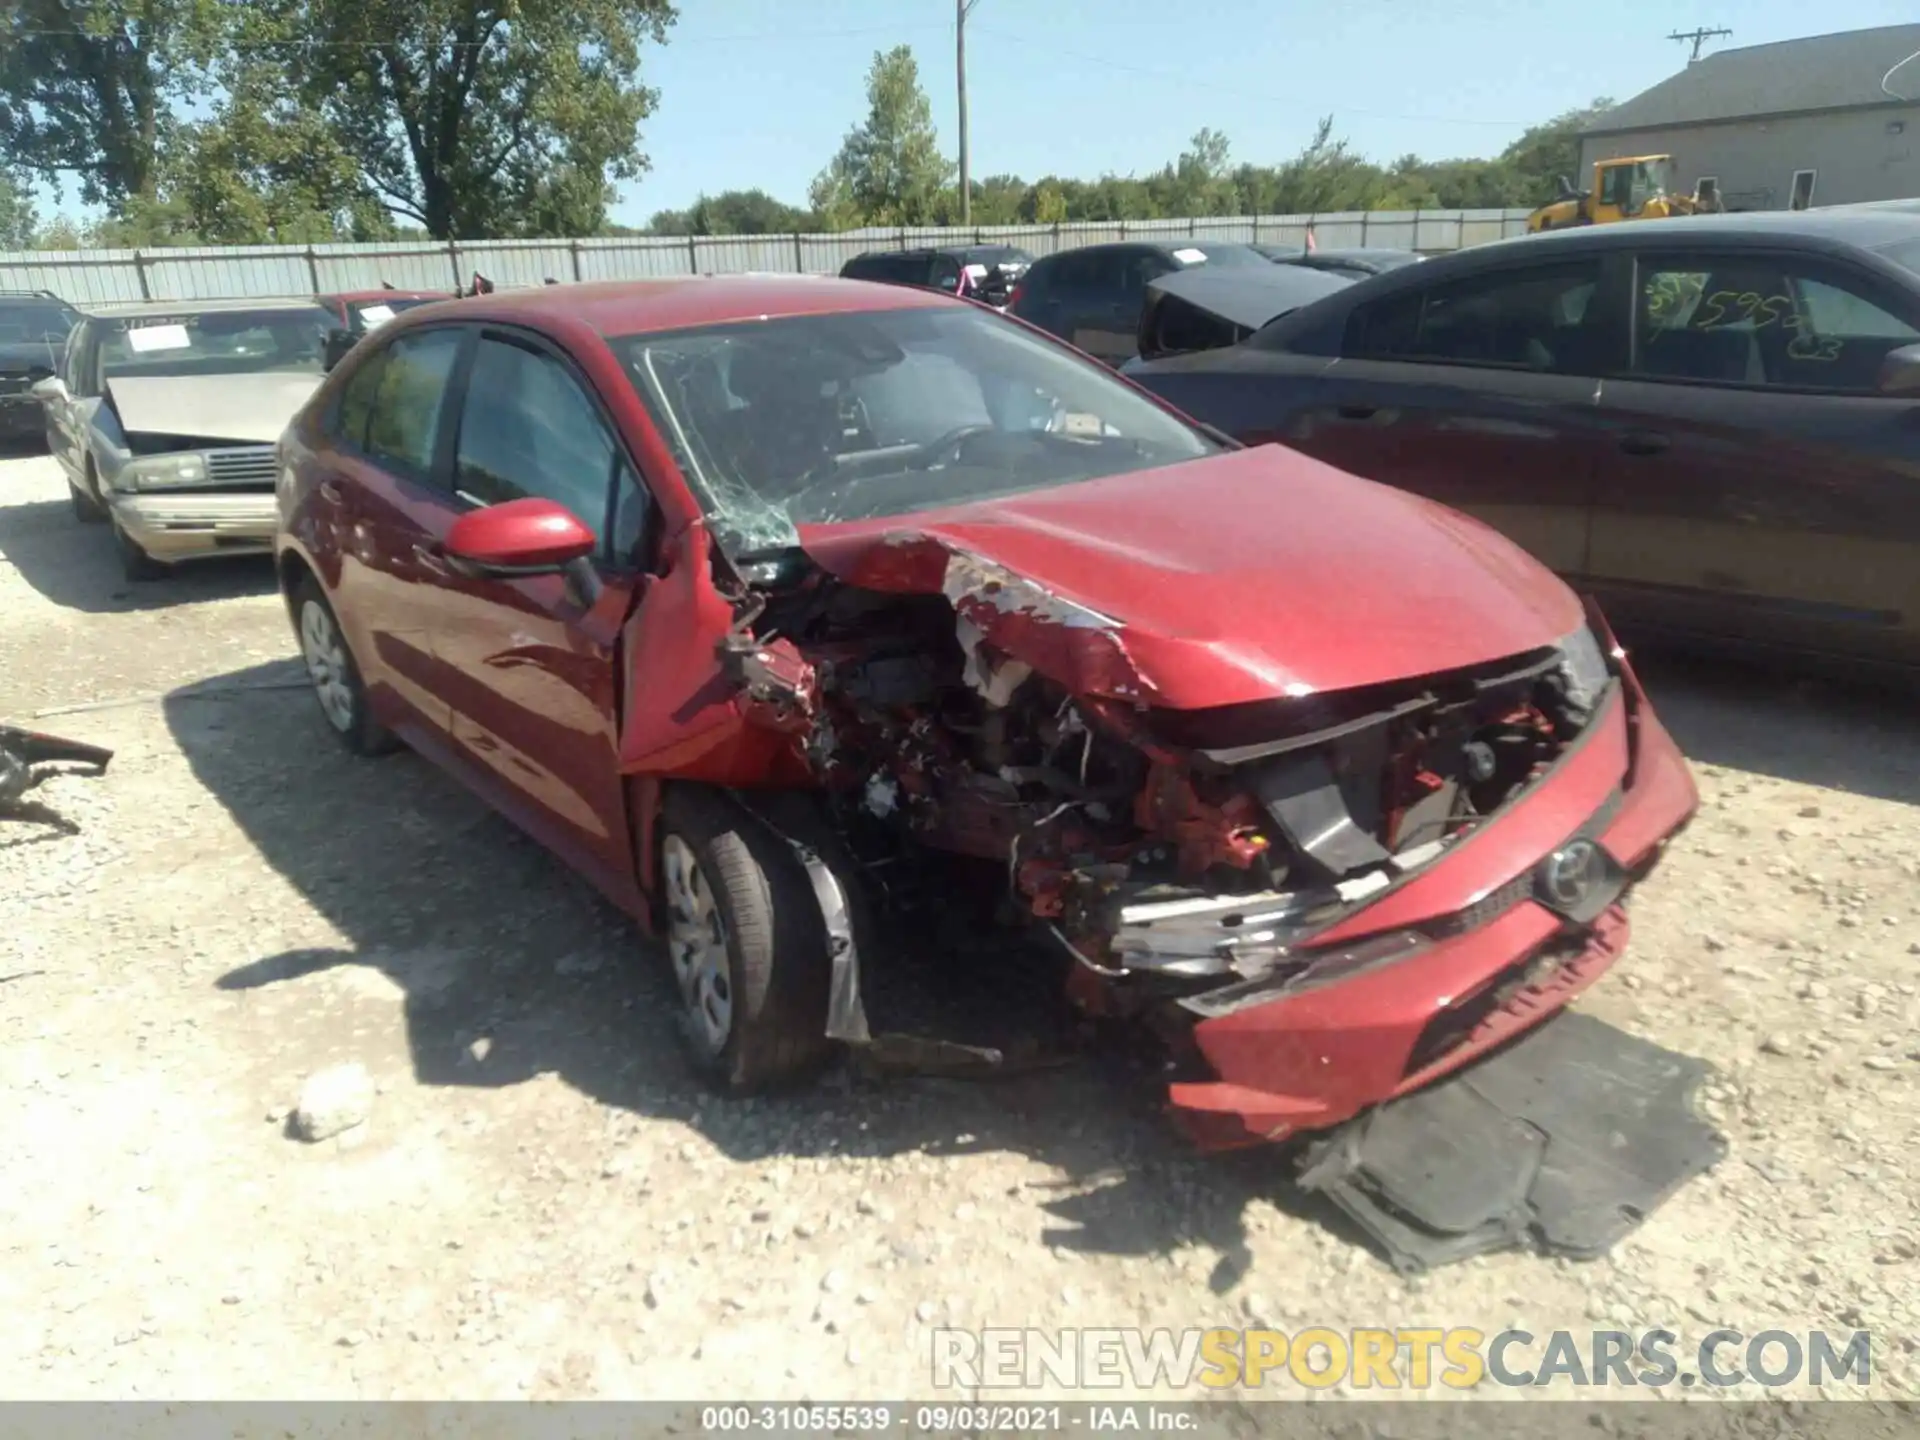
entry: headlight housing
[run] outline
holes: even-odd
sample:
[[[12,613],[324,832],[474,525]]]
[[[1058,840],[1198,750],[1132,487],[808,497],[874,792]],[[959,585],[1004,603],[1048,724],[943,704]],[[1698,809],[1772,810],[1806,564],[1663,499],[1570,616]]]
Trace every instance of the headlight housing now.
[[[1561,659],[1559,670],[1568,707],[1584,722],[1611,681],[1612,675],[1603,646],[1590,627],[1584,625],[1560,641],[1558,648]]]
[[[141,491],[193,486],[205,483],[208,477],[205,456],[190,452],[139,457],[123,468],[120,478],[124,488]]]

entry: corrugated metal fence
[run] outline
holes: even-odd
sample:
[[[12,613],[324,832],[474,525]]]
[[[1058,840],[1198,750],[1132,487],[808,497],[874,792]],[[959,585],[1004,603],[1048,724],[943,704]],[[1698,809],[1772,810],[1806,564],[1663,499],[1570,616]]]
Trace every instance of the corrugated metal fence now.
[[[995,227],[903,229],[872,228],[827,234],[706,237],[642,236],[564,240],[248,247],[185,247],[142,250],[0,253],[0,289],[51,290],[74,303],[293,295],[376,288],[453,289],[477,271],[502,286],[751,271],[832,273],[860,251],[955,243],[1013,243],[1038,254],[1121,239],[1204,239],[1302,246],[1310,228],[1319,248],[1378,247],[1444,252],[1525,232],[1526,211],[1497,209],[1343,213]]]

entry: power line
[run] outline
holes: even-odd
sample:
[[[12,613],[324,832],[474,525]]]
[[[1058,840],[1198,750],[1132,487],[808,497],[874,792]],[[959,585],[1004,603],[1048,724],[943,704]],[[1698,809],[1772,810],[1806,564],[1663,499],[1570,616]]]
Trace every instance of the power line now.
[[[945,26],[924,24],[813,31],[767,31],[717,35],[671,36],[664,46],[806,40],[845,38],[943,30]],[[321,40],[304,36],[272,40],[228,40],[229,48],[250,49],[294,47],[356,49],[379,48],[417,38],[411,35],[396,35],[350,40]],[[0,34],[24,38],[49,37],[80,37],[105,41],[117,38],[115,34],[76,28],[25,27],[11,30],[0,29]],[[432,48],[442,50],[485,48],[494,41],[463,41],[447,40],[436,43]]]
[[[1210,94],[1230,96],[1301,109],[1298,98],[1223,87],[1206,78],[1187,73],[1139,66],[1096,55],[1064,49],[1049,41],[1040,52],[1049,60],[1063,56],[1118,71],[1204,89]],[[1331,108],[1335,114],[1414,123],[1467,125],[1508,128],[1534,125],[1538,120],[1500,119],[1464,119],[1459,117],[1394,113],[1341,104]],[[1014,41],[1023,38],[1013,33],[976,25],[979,32]],[[1011,54],[1025,53],[1015,44],[1004,53]],[[1315,114],[1328,113],[1312,106]]]
[[[1706,40],[1721,37],[1729,37],[1734,33],[1729,29],[1722,28],[1716,29],[1698,28],[1689,32],[1675,32],[1668,35],[1669,40],[1679,42],[1691,42],[1691,50],[1688,64],[1692,66],[1700,57],[1701,48]]]

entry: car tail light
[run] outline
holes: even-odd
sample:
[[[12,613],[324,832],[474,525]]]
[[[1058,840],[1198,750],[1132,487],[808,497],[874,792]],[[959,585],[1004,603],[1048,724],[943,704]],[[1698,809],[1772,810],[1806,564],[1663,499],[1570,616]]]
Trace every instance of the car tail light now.
[[[1015,284],[1008,296],[1006,304],[1009,310],[1017,310],[1025,290],[1025,281],[1023,279]]]

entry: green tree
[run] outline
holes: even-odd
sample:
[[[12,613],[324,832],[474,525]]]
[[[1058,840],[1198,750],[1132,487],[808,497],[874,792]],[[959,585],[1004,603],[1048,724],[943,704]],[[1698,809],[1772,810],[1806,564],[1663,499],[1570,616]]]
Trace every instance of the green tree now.
[[[676,13],[668,0],[262,0],[246,12],[263,50],[290,80],[289,91],[320,117],[382,203],[438,238],[595,233],[602,225],[617,182],[637,177],[647,167],[638,134],[658,95],[640,81],[641,51],[646,41],[663,42]]]
[[[1049,177],[1037,183],[1027,191],[1021,206],[1021,218],[1028,223],[1041,224],[1056,224],[1066,222],[1069,217],[1067,200],[1059,183]]]
[[[655,212],[646,229],[655,235],[742,235],[794,233],[814,228],[814,215],[778,200],[759,189],[727,191],[710,197],[702,194],[688,210]]]
[[[212,244],[315,243],[388,238],[394,231],[390,216],[322,115],[288,92],[275,68],[243,57],[229,72],[225,99],[212,118],[181,129],[161,177],[166,200],[187,229]]]
[[[48,222],[34,237],[30,248],[46,251],[76,251],[87,247],[98,238],[69,217],[60,215]]]
[[[21,250],[31,248],[38,229],[37,215],[28,189],[3,172],[0,172],[0,250]]]
[[[864,123],[849,131],[838,154],[815,181],[809,196],[815,212],[833,229],[850,224],[920,225],[934,223],[956,167],[939,152],[929,101],[922,87],[911,48],[903,45],[886,52],[876,52],[867,80],[868,115]]]
[[[19,169],[50,179],[75,176],[83,201],[118,206],[133,197],[155,195],[162,152],[175,126],[171,101],[204,91],[209,66],[219,49],[228,13],[217,0],[90,0],[83,5],[64,0],[5,0],[0,5],[0,148]]]
[[[1200,216],[1233,213],[1237,197],[1228,176],[1229,145],[1225,136],[1209,128],[1196,133],[1187,150],[1148,182],[1154,194],[1154,206],[1161,214],[1176,216]]]
[[[1585,106],[1569,110],[1527,130],[1495,158],[1422,161],[1408,156],[1395,169],[1410,179],[1424,180],[1435,206],[1478,208],[1532,206],[1553,198],[1562,176],[1579,186],[1579,134],[1614,103],[1602,97]]]

